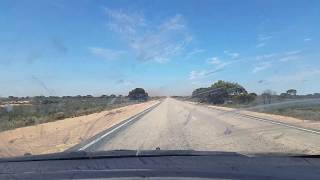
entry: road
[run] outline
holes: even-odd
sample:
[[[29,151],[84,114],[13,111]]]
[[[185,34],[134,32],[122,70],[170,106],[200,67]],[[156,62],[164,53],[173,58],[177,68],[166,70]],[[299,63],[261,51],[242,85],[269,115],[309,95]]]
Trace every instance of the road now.
[[[227,151],[249,153],[261,153],[276,152],[291,153],[320,154],[320,135],[274,124],[260,121],[241,116],[231,112],[225,112],[214,109],[177,100],[170,98],[166,98],[161,104],[138,120],[109,137],[103,139],[98,143],[86,150],[89,151],[114,150],[122,149],[139,150],[153,150],[158,147],[163,150],[197,150],[220,151]]]

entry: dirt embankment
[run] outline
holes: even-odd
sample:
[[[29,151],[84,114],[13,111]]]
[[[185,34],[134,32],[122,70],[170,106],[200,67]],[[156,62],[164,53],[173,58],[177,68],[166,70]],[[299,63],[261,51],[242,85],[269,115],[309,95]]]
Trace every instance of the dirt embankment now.
[[[0,133],[0,157],[20,156],[28,153],[33,154],[43,154],[63,151],[87,139],[104,130],[109,128],[150,107],[159,101],[151,101],[143,103],[131,105],[115,109],[78,117],[68,118],[53,122],[47,123],[5,131]]]

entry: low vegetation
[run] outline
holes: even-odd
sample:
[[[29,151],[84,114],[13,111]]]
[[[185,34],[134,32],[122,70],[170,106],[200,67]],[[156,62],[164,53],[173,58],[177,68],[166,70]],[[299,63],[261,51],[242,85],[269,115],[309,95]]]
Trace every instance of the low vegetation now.
[[[80,116],[115,108],[124,106],[155,98],[150,98],[143,88],[137,88],[138,90],[134,90],[130,92],[128,96],[104,95],[97,97],[93,97],[92,95],[82,96],[66,96],[60,97],[56,96],[44,97],[46,96],[26,97],[15,97],[11,96],[7,98],[1,98],[0,100],[1,104],[0,109],[0,131],[48,122],[62,119],[70,117]],[[142,97],[141,93],[143,90],[144,94]]]

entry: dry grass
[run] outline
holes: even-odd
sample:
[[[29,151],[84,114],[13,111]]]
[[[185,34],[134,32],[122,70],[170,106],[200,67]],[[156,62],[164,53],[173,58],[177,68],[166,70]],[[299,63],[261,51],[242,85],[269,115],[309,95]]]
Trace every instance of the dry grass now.
[[[0,133],[0,157],[17,156],[23,155],[27,153],[34,154],[43,154],[63,151],[87,139],[104,130],[109,128],[157,103],[157,101],[148,101],[150,102],[141,103],[127,106],[111,110],[103,111],[98,113],[60,120],[53,122],[46,123],[5,131]]]

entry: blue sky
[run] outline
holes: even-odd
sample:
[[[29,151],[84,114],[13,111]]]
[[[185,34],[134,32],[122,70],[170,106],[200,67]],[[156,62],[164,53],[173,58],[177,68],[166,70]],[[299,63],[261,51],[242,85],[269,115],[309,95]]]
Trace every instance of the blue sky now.
[[[126,1],[114,0],[102,1],[94,0],[18,1],[5,0],[0,2],[0,96],[67,95],[90,94],[94,95],[109,94],[125,94],[134,87],[143,87],[152,95],[189,95],[195,88],[209,86],[217,80],[226,80],[241,83],[248,91],[260,93],[267,89],[280,93],[290,88],[296,88],[300,94],[320,92],[320,1],[291,0],[245,1],[218,0],[170,1],[161,0],[155,1]]]

